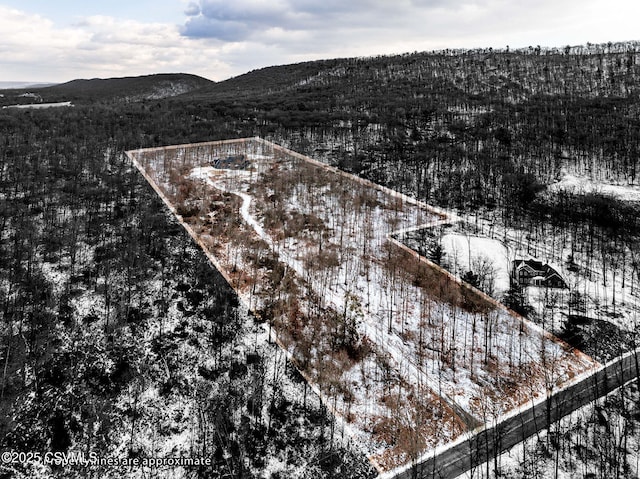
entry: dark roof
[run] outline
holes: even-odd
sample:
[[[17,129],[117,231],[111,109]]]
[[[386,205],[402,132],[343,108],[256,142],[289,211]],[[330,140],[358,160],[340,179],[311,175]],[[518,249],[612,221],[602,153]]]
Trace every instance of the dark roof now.
[[[525,264],[529,266],[533,269],[539,271],[545,271],[548,269],[554,269],[550,268],[547,264],[541,263],[543,262],[536,260],[531,259],[527,260],[515,260],[514,263],[515,267],[519,267],[523,264]]]
[[[566,287],[566,283],[561,275],[553,268],[547,264],[537,260],[530,259],[528,260],[513,260],[514,269],[516,269],[527,266],[531,269],[536,273],[536,278],[542,278],[546,282],[550,281],[555,277],[559,283]]]

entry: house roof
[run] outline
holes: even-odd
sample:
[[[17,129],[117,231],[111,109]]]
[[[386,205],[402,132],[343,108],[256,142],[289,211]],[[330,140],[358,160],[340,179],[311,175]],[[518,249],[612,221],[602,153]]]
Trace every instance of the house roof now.
[[[516,269],[520,270],[522,269],[526,269],[532,272],[532,273],[536,273],[540,270],[534,268],[529,265],[525,263],[522,263],[518,265],[517,264]]]
[[[525,260],[522,259],[518,260],[513,260],[514,267],[519,271],[525,268],[536,275],[530,279],[541,281],[548,281],[555,277],[564,284],[566,283],[563,277],[552,267],[547,264],[537,260],[531,259]]]
[[[516,267],[518,267],[526,265],[533,269],[537,271],[542,271],[549,266],[545,264],[540,261],[531,259],[527,259],[529,260],[515,260]]]

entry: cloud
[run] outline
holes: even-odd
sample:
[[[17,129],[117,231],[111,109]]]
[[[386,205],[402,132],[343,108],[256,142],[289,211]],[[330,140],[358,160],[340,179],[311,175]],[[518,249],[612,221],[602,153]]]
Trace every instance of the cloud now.
[[[615,4],[618,0],[539,0],[535,3],[512,0],[353,0],[275,0],[271,1],[251,0],[199,0],[193,15],[188,17],[179,32],[187,38],[207,39],[214,42],[234,42],[246,45],[260,45],[261,50],[282,56],[294,60],[400,53],[408,51],[452,48],[497,47],[525,47],[529,45],[559,46],[590,41],[624,40],[637,36],[630,25],[626,35],[617,26],[632,23],[629,10],[640,11],[640,3],[628,2],[625,8]],[[599,20],[606,17],[606,23]]]
[[[199,4],[189,10],[188,19],[180,32],[186,37],[197,38],[208,38],[226,41],[245,41],[265,29],[279,26],[285,14],[284,5],[279,1],[266,2],[258,0],[237,0],[233,2],[214,0],[200,0]]]
[[[293,58],[305,54],[311,58],[381,54],[424,49],[475,46],[480,42],[494,46],[505,46],[508,40],[515,37],[521,29],[529,30],[532,17],[538,17],[548,24],[566,9],[566,5],[575,6],[578,0],[570,0],[559,6],[550,0],[539,0],[534,11],[512,0],[399,0],[392,2],[385,0],[242,0],[199,0],[189,10],[190,14],[180,30],[183,37],[215,41],[258,44],[289,52]],[[505,39],[496,45],[496,37]]]
[[[189,17],[190,16],[196,16],[200,14],[200,8],[198,4],[191,2],[186,8],[184,12],[185,15]]]
[[[159,72],[188,72],[219,80],[235,74],[224,58],[225,49],[210,42],[182,37],[177,25],[158,23],[147,23],[104,16],[92,16],[80,19],[70,26],[59,29],[52,21],[39,16],[0,6],[0,31],[4,32],[0,46],[0,80],[10,80],[65,81],[78,78],[138,75]]]
[[[233,42],[242,41],[246,39],[250,30],[250,26],[243,22],[231,21],[226,21],[207,17],[203,15],[199,15],[189,20],[182,32],[186,37],[197,38],[214,38],[226,42]]]
[[[143,14],[139,20],[115,18],[107,15],[76,18],[75,23],[60,27],[47,18],[0,6],[0,80],[32,80],[55,81],[84,77],[133,75],[164,71],[191,72],[217,81],[263,66],[326,58],[374,55],[449,48],[547,46],[637,39],[635,20],[640,14],[640,2],[624,2],[620,0],[539,0],[535,3],[510,0],[258,0],[181,0],[184,6],[184,17],[178,13],[174,23],[149,22]]]
[[[431,13],[446,12],[458,12],[469,6],[483,8],[492,2],[488,0],[477,0],[473,2],[466,2],[462,0],[399,0],[393,3],[386,0],[322,0],[236,0],[232,2],[225,0],[199,0],[199,4],[192,4],[188,14],[189,18],[181,30],[182,34],[188,37],[225,39],[223,26],[228,22],[232,30],[236,32],[235,38],[239,41],[253,39],[265,30],[279,29],[285,32],[307,31],[316,32],[339,32],[343,30],[361,30],[374,31],[394,27],[400,28],[416,19],[426,20]],[[404,33],[400,29],[397,34]]]

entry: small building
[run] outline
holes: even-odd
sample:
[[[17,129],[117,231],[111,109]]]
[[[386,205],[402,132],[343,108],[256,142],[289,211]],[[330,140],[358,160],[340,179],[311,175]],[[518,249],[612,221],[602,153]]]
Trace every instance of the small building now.
[[[224,158],[216,158],[210,163],[214,168],[221,169],[245,169],[249,166],[249,162],[244,155],[231,155]]]
[[[24,98],[30,98],[35,100],[38,102],[42,102],[43,100],[41,96],[37,94],[28,92],[22,94],[20,94],[19,97]]]
[[[537,286],[555,288],[567,288],[567,284],[560,274],[553,268],[547,264],[536,260],[531,259],[529,260],[517,260],[513,261],[513,277],[520,286]]]

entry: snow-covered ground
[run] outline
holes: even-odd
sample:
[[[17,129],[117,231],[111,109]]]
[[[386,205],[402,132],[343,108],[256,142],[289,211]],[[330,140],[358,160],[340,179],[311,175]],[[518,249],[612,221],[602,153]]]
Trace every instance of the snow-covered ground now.
[[[508,250],[503,243],[495,239],[456,233],[444,234],[441,240],[441,245],[445,254],[443,262],[447,265],[447,269],[459,277],[469,271],[489,277],[493,287],[491,292],[493,296],[499,297],[509,289],[510,283],[510,258]]]
[[[640,444],[634,431],[637,427],[637,405],[639,397],[637,383],[631,383],[610,393],[599,399],[578,409],[560,420],[549,429],[532,436],[510,449],[498,455],[495,459],[457,477],[457,479],[488,479],[496,477],[506,477],[516,479],[528,479],[533,477],[543,479],[566,479],[596,477],[639,477],[640,469]]]
[[[563,289],[530,286],[525,288],[525,297],[535,312],[533,317],[549,331],[562,333],[571,317],[583,322],[579,327],[590,342],[587,352],[602,361],[606,361],[631,348],[640,318],[640,286],[637,268],[637,251],[634,238],[623,238],[615,245],[617,249],[611,251],[607,238],[589,237],[574,231],[567,225],[545,224],[543,229],[533,232],[526,225],[506,227],[488,211],[466,215],[455,231],[464,235],[467,229],[471,234],[493,238],[505,244],[513,258],[534,258],[549,265],[559,272],[569,288]],[[598,340],[603,334],[607,336],[607,342]],[[633,189],[619,186],[628,193]],[[625,198],[630,199],[633,195],[627,194]]]
[[[23,105],[13,105],[5,106],[2,108],[30,109],[41,109],[61,107],[68,107],[73,106],[72,101],[64,101],[66,102],[48,103],[25,104]]]
[[[548,187],[549,191],[565,191],[576,194],[580,194],[597,193],[614,197],[621,200],[632,201],[640,201],[640,185],[617,184],[595,181],[587,177],[576,176],[570,173],[564,172],[561,180],[553,184]]]
[[[190,218],[192,229],[211,244],[209,251],[228,274],[241,297],[256,311],[275,304],[287,310],[276,314],[275,328],[283,344],[324,399],[339,414],[381,469],[390,469],[424,450],[445,444],[469,429],[499,417],[596,365],[588,358],[568,350],[547,333],[451,282],[424,263],[405,254],[387,239],[390,234],[404,229],[437,224],[443,220],[433,210],[345,174],[340,174],[301,158],[246,144],[249,167],[245,170],[225,170],[208,167],[212,159],[243,149],[241,144],[231,146],[177,150],[137,151],[137,158],[168,197],[199,206],[202,216]],[[461,269],[478,250],[490,261],[507,267],[496,267],[496,290],[508,288],[508,252],[498,240],[449,234],[442,243],[450,257],[458,256]],[[257,256],[275,255],[286,273],[279,284],[270,284]],[[223,219],[213,205],[207,205],[207,198],[223,193],[239,199],[237,211],[226,211]],[[225,223],[236,229],[233,234],[215,227]],[[349,357],[349,347],[366,352]],[[290,286],[281,286],[291,273]]]

